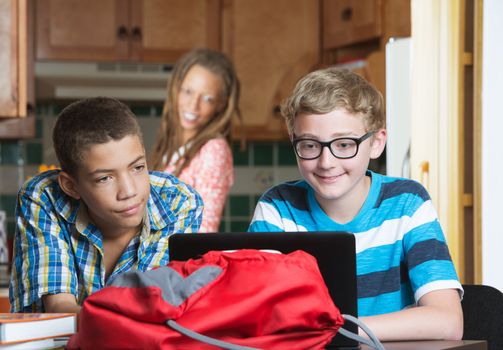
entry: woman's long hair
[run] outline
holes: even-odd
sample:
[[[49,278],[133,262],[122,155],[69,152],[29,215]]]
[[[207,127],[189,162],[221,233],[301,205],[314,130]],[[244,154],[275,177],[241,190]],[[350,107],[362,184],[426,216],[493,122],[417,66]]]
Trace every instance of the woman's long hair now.
[[[190,68],[196,65],[203,67],[221,78],[223,82],[223,97],[224,105],[222,109],[216,113],[198,133],[186,142],[187,146],[183,155],[176,164],[174,175],[178,176],[183,169],[187,166],[205,143],[211,139],[224,136],[230,146],[232,126],[234,117],[241,121],[240,111],[238,106],[240,90],[240,84],[231,61],[222,53],[208,49],[193,49],[182,57],[174,66],[167,88],[167,96],[164,104],[161,125],[154,145],[150,162],[150,168],[157,170],[164,170],[174,155],[183,144],[183,130],[180,122],[177,99],[181,85]]]

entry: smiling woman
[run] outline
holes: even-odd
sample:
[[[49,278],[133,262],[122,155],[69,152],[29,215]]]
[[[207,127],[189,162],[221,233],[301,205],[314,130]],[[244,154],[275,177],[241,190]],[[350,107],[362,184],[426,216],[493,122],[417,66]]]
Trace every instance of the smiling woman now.
[[[230,147],[233,118],[241,119],[238,105],[240,85],[233,66],[229,59],[221,53],[207,49],[194,49],[179,60],[174,67],[168,86],[161,125],[151,159],[151,167],[171,173],[196,189],[202,197],[204,204],[203,218],[200,232],[217,232],[227,196],[234,181],[233,161]]]

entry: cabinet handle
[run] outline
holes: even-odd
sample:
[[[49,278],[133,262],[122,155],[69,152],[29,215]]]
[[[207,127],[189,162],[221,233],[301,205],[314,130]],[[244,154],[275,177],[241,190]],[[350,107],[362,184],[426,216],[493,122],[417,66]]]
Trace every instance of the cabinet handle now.
[[[429,167],[429,163],[428,161],[424,161],[420,163],[420,182],[429,192],[429,179],[430,181],[429,174],[430,170]]]
[[[141,28],[139,27],[134,27],[132,31],[132,35],[133,39],[137,40],[141,40],[142,36]]]
[[[124,26],[120,26],[118,29],[117,33],[117,37],[120,39],[124,39],[127,38],[128,34],[128,29]]]
[[[351,7],[347,7],[343,9],[341,13],[341,17],[342,21],[350,21],[352,18],[352,9]]]
[[[273,107],[272,113],[274,117],[279,117],[283,116],[281,114],[281,107],[278,105],[277,105]]]

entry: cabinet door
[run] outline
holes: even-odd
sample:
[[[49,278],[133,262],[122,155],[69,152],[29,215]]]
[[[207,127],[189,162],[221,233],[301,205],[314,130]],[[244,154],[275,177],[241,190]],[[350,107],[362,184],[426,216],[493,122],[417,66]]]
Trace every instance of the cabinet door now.
[[[109,61],[127,59],[130,41],[129,28],[129,0],[36,0],[36,26],[37,32],[36,59]]]
[[[223,19],[223,50],[232,58],[242,85],[240,105],[244,121],[244,130],[235,129],[236,136],[244,131],[248,139],[276,139],[287,138],[285,123],[279,112],[280,101],[291,92],[297,80],[316,67],[320,58],[320,44],[319,1],[291,0],[243,0],[237,1],[225,0],[224,4]]]
[[[323,48],[328,49],[337,48],[379,37],[382,31],[381,26],[381,0],[322,0],[323,11]]]
[[[220,24],[220,0],[132,0],[131,23],[132,44],[131,59],[150,62],[173,62],[186,52],[195,47],[207,47],[220,50],[220,39],[221,35]]]
[[[0,117],[26,117],[27,87],[26,81],[27,65],[27,57],[26,34],[27,26],[26,15],[26,0],[0,0]],[[3,131],[5,123],[2,122],[1,130]],[[0,136],[4,136],[1,131]]]

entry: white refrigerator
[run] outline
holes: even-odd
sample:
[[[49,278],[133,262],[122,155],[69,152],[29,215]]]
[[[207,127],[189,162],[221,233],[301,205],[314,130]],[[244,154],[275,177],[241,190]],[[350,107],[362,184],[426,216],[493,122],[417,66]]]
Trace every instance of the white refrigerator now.
[[[410,178],[410,141],[411,133],[410,129],[411,125],[410,68],[410,54],[411,40],[409,36],[406,38],[391,38],[386,45],[386,111],[387,133],[388,135],[386,149],[386,175],[391,176]]]

